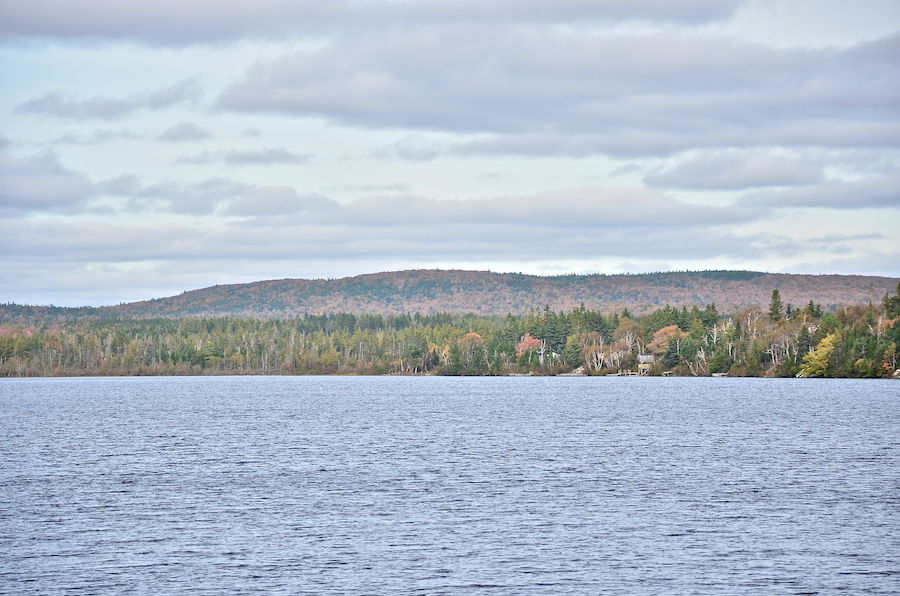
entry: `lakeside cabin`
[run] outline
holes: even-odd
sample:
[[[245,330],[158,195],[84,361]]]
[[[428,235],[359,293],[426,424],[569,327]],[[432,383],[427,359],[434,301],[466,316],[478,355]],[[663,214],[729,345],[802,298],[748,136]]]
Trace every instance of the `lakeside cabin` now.
[[[638,376],[644,376],[648,374],[652,366],[655,362],[655,355],[651,353],[643,353],[637,355],[638,365]]]

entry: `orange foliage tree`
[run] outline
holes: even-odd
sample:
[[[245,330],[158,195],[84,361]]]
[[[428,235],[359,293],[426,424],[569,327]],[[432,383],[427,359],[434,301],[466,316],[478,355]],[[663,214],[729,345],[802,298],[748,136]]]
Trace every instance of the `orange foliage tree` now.
[[[685,334],[681,331],[677,325],[670,325],[663,328],[656,332],[647,347],[649,351],[659,354],[664,353],[668,348],[670,341],[679,341]]]
[[[540,340],[533,337],[528,333],[526,333],[518,344],[516,344],[516,358],[520,357],[530,350],[539,348],[541,344]]]

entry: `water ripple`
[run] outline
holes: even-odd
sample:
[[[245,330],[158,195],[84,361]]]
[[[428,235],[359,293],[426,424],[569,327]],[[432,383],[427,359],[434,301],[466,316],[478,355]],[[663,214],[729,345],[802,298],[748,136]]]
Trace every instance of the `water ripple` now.
[[[22,594],[72,593],[97,594],[757,594],[900,594],[900,384],[894,382],[698,379],[231,378],[3,380],[0,392],[0,592]]]

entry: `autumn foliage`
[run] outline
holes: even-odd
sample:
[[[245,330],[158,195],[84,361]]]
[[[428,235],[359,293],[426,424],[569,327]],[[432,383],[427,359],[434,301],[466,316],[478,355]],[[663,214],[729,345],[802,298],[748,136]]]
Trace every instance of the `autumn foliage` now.
[[[677,325],[668,325],[654,333],[651,342],[647,345],[647,349],[651,352],[659,354],[666,352],[669,346],[670,342],[678,340],[686,334],[681,331]]]
[[[523,315],[483,316],[453,313],[386,315],[340,313],[266,319],[239,317],[160,319],[104,319],[92,315],[61,320],[53,314],[0,319],[0,376],[242,374],[434,374],[457,375],[558,374],[580,369],[589,374],[625,373],[637,370],[639,357],[647,374],[812,377],[896,377],[900,349],[900,297],[888,295],[879,303],[828,309],[811,301],[799,308],[786,301],[780,317],[772,317],[760,305],[724,315],[713,303],[677,308],[669,305],[640,316],[625,311],[605,313],[580,305],[568,311],[555,311],[547,305]]]
[[[533,337],[527,332],[522,338],[520,342],[516,344],[516,358],[520,357],[528,352],[528,351],[536,349],[540,347],[541,341]]]

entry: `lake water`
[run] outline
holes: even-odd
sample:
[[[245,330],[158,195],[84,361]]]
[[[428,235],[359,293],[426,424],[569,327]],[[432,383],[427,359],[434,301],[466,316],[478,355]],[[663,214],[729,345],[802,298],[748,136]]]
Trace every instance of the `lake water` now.
[[[347,378],[228,377],[0,380],[0,594],[900,594],[900,382],[888,381],[635,378]]]

